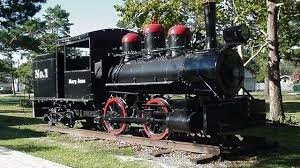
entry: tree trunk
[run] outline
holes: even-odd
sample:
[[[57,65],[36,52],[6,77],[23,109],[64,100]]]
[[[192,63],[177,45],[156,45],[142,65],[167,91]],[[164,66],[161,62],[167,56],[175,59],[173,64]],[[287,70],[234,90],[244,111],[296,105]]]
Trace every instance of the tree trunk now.
[[[270,119],[274,121],[279,121],[284,118],[284,114],[282,102],[282,98],[280,82],[280,76],[279,65],[280,61],[279,54],[279,48],[277,31],[278,31],[277,21],[277,17],[276,0],[267,0],[267,7],[268,17],[267,21],[268,47],[269,51],[268,58],[268,64],[267,69],[268,67],[269,83],[269,92],[270,100],[269,98],[270,106]]]
[[[20,78],[17,78],[17,92],[20,92]],[[17,69],[19,68],[20,60],[18,58]]]
[[[11,71],[12,85],[12,90],[14,97],[16,95],[15,88],[15,81],[14,74],[13,65],[13,61],[11,57]]]
[[[265,100],[267,101],[269,98],[269,74],[268,70],[269,68],[267,68],[266,74],[264,80],[265,87],[264,90]],[[268,67],[268,65],[266,66]]]

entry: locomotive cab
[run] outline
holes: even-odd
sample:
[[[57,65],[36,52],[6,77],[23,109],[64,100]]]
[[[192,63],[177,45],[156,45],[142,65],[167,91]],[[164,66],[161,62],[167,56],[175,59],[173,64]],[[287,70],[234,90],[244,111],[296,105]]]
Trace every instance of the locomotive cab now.
[[[120,51],[121,42],[120,41],[124,34],[128,33],[130,31],[119,29],[107,29],[88,33],[82,35],[59,40],[58,42],[58,46],[63,52],[65,62],[64,71],[64,98],[75,99],[94,100],[96,95],[95,94],[103,92],[101,85],[105,79],[100,77],[97,82],[97,89],[96,84],[95,73],[106,73],[106,66],[110,66],[114,64],[114,58],[110,57],[110,53],[119,53]]]
[[[115,64],[119,61],[111,56],[112,53],[120,53],[121,43],[122,37],[131,31],[121,29],[105,29],[87,33],[77,36],[65,38],[58,40],[56,53],[42,55],[33,60],[33,68],[34,84],[33,115],[37,117],[41,117],[49,112],[53,107],[66,105],[67,104],[74,104],[70,105],[71,109],[59,109],[62,111],[75,111],[85,106],[87,110],[95,111],[95,104],[101,107],[101,103],[94,103],[96,102],[100,102],[105,95],[105,91],[104,84],[106,79],[104,75],[96,80],[95,75],[108,73],[108,68]],[[81,116],[85,114],[83,113],[78,115]]]
[[[89,47],[86,43],[87,41],[83,42],[65,46],[64,47],[63,53],[65,62],[64,71],[64,98],[75,99],[91,99],[90,95],[91,91],[91,69]]]

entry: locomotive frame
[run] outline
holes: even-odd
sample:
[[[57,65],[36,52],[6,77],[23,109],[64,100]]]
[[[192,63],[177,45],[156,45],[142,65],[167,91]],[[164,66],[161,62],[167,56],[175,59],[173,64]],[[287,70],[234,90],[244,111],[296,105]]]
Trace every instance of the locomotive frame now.
[[[145,30],[145,49],[141,49],[139,35],[125,29],[104,29],[58,40],[57,45],[57,50],[55,54],[45,54],[38,57],[33,61],[34,90],[33,117],[42,117],[51,125],[60,122],[73,128],[76,120],[85,120],[90,124],[95,124],[113,134],[118,135],[137,124],[144,129],[145,135],[152,139],[157,140],[165,138],[171,133],[201,133],[205,135],[215,135],[221,132],[243,128],[253,125],[264,124],[265,118],[265,101],[255,99],[244,89],[247,95],[236,95],[243,81],[243,67],[239,56],[232,48],[236,45],[245,42],[247,37],[235,26],[224,31],[224,38],[228,43],[221,47],[217,46],[215,29],[216,25],[215,6],[215,1],[209,1],[204,4],[207,34],[206,49],[192,48],[188,45],[187,29],[183,26],[175,26],[169,35],[171,44],[169,48],[164,47],[164,32],[158,23],[150,24]],[[88,55],[78,57],[78,50],[73,48],[84,48]],[[177,100],[176,96],[184,95],[184,100]],[[167,98],[168,94],[175,97]]]

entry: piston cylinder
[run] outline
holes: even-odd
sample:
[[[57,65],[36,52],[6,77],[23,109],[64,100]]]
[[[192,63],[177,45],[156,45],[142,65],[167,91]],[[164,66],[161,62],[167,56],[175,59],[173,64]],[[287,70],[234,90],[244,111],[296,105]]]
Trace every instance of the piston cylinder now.
[[[193,112],[188,115],[184,113],[174,113],[167,116],[166,120],[166,124],[168,127],[170,129],[175,132],[184,132],[189,133],[191,132],[196,133],[200,131],[202,127],[201,123],[198,122],[201,121],[201,115],[200,115],[195,112]]]

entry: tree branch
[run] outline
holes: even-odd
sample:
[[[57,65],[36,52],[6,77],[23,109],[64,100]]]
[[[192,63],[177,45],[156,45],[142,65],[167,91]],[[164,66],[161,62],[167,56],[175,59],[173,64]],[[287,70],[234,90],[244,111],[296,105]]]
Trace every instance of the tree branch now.
[[[16,41],[17,36],[21,35],[20,34],[16,34],[10,41],[7,45],[11,45],[12,44],[15,39]]]
[[[265,38],[266,37],[268,36],[266,32],[260,29],[260,31],[263,35],[264,33]]]
[[[244,64],[244,66],[247,66],[248,63],[261,52],[261,50],[269,43],[265,42],[254,55],[251,56]]]

